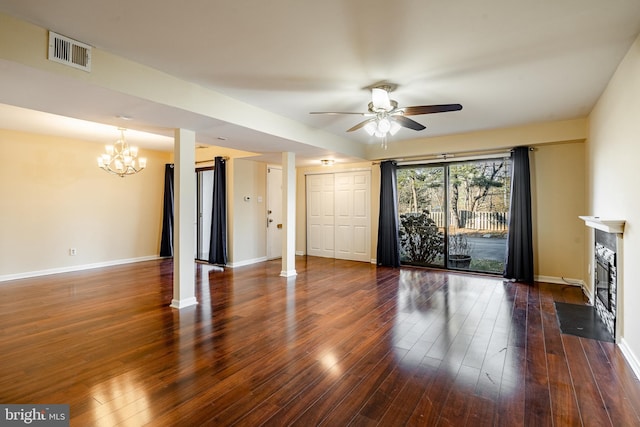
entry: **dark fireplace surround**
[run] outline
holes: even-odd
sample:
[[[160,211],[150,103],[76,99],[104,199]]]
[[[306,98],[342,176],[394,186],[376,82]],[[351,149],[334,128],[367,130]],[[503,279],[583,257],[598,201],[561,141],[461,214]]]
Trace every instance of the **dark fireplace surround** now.
[[[595,255],[594,265],[595,269],[594,280],[594,304],[600,318],[604,323],[611,335],[615,338],[615,330],[617,299],[617,243],[615,234],[596,229],[595,232]]]

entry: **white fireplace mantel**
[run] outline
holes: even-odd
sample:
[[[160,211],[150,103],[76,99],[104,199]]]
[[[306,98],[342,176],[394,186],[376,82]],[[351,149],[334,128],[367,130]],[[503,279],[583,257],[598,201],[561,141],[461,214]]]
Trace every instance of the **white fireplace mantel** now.
[[[604,231],[610,233],[623,234],[626,220],[624,220],[603,218],[595,216],[579,216],[579,218],[585,221],[586,226]]]

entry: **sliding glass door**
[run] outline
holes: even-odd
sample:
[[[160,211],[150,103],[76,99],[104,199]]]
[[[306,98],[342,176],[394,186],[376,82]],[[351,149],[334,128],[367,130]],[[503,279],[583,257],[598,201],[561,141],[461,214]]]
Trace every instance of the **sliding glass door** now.
[[[404,264],[439,267],[480,272],[503,273],[506,250],[506,237],[508,230],[508,215],[510,200],[510,161],[507,157],[436,165],[415,165],[403,167],[398,170],[398,189],[400,224],[401,260]]]
[[[397,175],[398,195],[399,203],[398,207],[400,235],[401,263],[424,266],[445,267],[446,206],[445,177],[446,170],[444,166],[425,166],[404,167],[399,169]]]

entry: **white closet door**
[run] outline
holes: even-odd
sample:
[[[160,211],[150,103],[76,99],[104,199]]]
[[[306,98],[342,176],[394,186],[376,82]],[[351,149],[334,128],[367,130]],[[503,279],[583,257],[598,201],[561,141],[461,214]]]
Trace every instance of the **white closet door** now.
[[[356,171],[356,172],[335,173],[335,210],[336,222],[335,233],[336,245],[335,258],[370,262],[370,256],[370,180],[370,171]]]
[[[307,175],[307,251],[308,255],[370,262],[370,171],[356,171],[331,174]]]
[[[308,255],[334,258],[335,252],[334,237],[335,233],[334,226],[335,222],[334,207],[334,178],[333,174],[323,174],[321,175],[310,175],[306,177],[307,187],[307,251]]]

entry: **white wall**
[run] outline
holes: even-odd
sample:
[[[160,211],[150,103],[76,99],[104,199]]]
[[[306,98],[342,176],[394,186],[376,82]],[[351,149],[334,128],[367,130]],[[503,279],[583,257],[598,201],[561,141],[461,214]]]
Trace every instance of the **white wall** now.
[[[624,262],[622,274],[623,285],[618,294],[619,326],[621,330],[621,347],[631,352],[634,356],[637,371],[640,348],[640,311],[635,307],[640,299],[640,217],[640,198],[638,192],[640,177],[640,168],[637,163],[640,155],[640,38],[635,41],[590,115],[590,130],[587,147],[588,196],[588,210],[585,214],[627,220],[623,238]],[[593,259],[593,242],[591,237],[585,246],[586,259]]]

